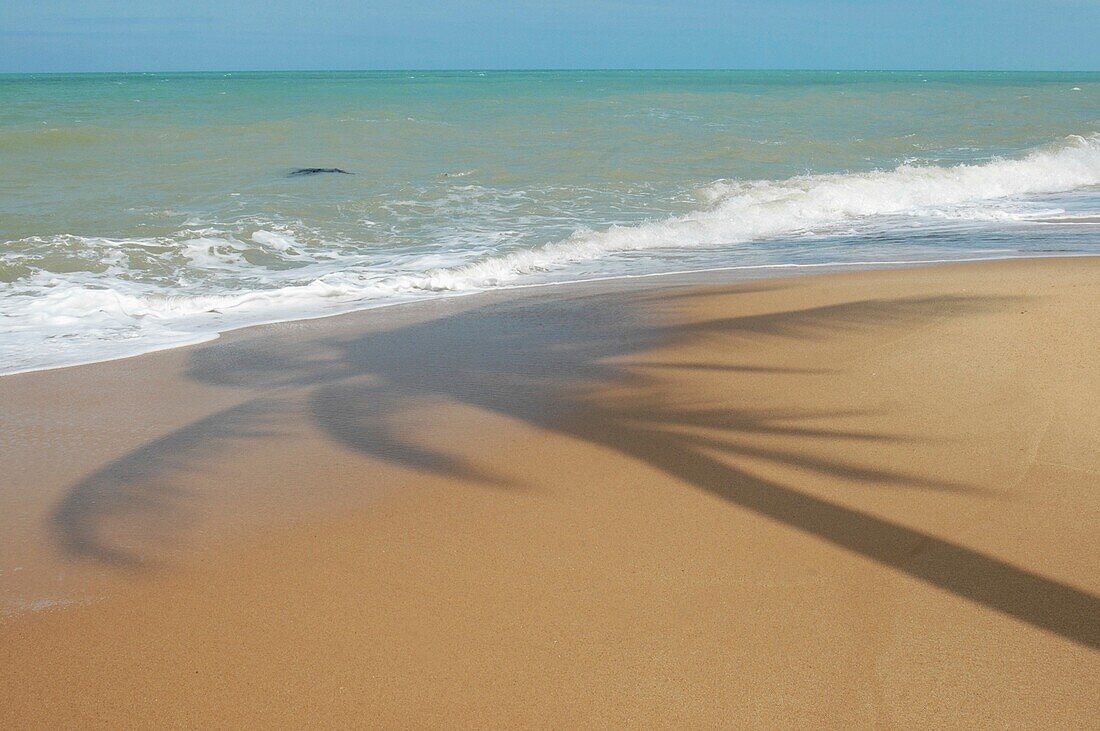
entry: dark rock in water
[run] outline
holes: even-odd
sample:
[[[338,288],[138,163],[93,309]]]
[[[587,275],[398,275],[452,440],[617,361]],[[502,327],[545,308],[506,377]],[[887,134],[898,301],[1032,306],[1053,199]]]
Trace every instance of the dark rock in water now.
[[[338,168],[296,168],[288,175],[293,176],[298,176],[313,175],[325,173],[353,174],[345,170]]]

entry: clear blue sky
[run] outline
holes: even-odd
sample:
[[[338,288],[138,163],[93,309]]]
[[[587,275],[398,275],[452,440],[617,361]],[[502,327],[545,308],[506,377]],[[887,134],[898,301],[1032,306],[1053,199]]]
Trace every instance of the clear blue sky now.
[[[405,0],[0,0],[0,72],[45,71],[446,68],[819,68],[1100,70],[1100,0],[678,0],[468,0],[448,2]]]

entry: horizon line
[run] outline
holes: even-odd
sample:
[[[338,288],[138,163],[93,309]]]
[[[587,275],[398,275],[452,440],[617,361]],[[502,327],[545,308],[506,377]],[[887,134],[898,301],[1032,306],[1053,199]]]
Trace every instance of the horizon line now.
[[[154,70],[144,69],[120,70],[11,71],[0,70],[0,76],[63,75],[139,75],[280,73],[285,74],[308,73],[556,73],[565,72],[793,72],[806,73],[1003,73],[1100,74],[1100,69],[977,68],[927,68],[787,67],[480,67],[421,67],[395,68],[306,68],[284,69],[255,68]]]

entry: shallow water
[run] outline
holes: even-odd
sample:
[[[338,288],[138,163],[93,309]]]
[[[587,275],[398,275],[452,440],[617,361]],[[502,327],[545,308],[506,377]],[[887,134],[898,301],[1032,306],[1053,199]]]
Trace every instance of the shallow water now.
[[[117,357],[201,340],[232,327],[505,286],[707,268],[837,264],[1100,252],[1100,74],[789,72],[432,72],[0,76],[0,373]],[[339,168],[353,174],[290,175],[296,168]]]

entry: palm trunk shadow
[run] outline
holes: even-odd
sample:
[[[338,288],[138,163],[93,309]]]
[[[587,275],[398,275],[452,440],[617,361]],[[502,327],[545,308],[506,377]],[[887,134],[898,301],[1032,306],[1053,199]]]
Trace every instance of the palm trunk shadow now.
[[[1100,598],[1075,588],[922,531],[809,495],[786,485],[757,477],[744,470],[730,466],[664,432],[601,421],[573,435],[606,445],[733,504],[812,535],[929,584],[1089,648],[1100,649]]]

